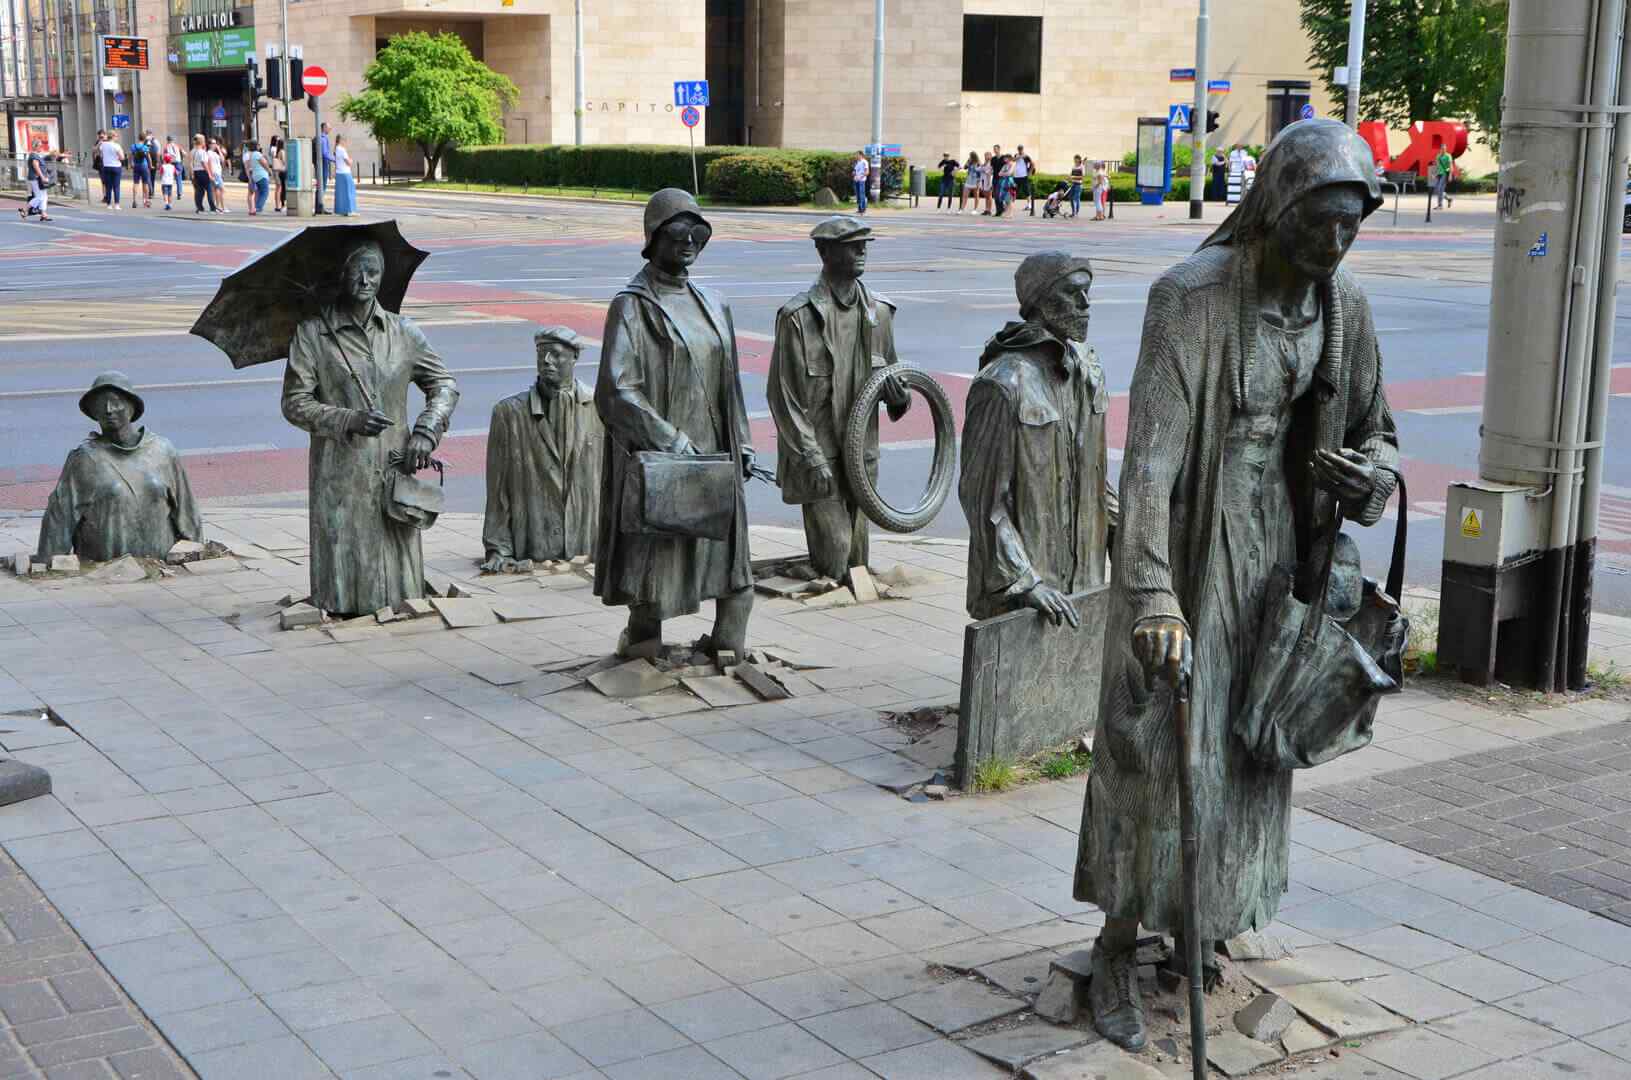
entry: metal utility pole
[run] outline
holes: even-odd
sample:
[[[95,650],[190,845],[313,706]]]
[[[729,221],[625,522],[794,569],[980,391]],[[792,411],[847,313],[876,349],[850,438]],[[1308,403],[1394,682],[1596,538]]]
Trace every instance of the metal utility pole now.
[[[11,72],[11,97],[23,97],[19,59],[19,29],[16,0],[8,0],[9,30],[7,49]]]
[[[1200,220],[1203,214],[1206,167],[1206,132],[1209,97],[1208,90],[1208,57],[1209,21],[1208,0],[1200,0],[1196,24],[1195,90],[1190,126],[1192,157],[1190,171],[1189,216],[1191,220]]]
[[[1351,7],[1348,49],[1348,77],[1345,116],[1345,123],[1350,127],[1357,128],[1361,85],[1367,0],[1351,0]]]
[[[86,145],[83,137],[85,125],[83,110],[84,79],[82,63],[82,40],[78,12],[78,0],[69,0],[68,5],[73,52],[74,98],[74,126],[73,161],[80,162],[79,155]]]
[[[585,102],[584,49],[582,0],[574,0],[574,144],[581,146],[584,140],[584,114]]]
[[[1511,0],[1504,97],[1503,137],[1478,481],[1452,485],[1448,493],[1438,657],[1472,683],[1500,681],[1551,691],[1584,686],[1614,315],[1623,185],[1631,142],[1631,61],[1627,0]]]
[[[288,0],[282,0],[281,9],[281,51],[278,61],[282,66],[280,70],[280,89],[283,108],[283,138],[286,145],[293,132],[292,116],[290,110],[292,73],[293,69],[289,54],[288,27]]]
[[[100,0],[92,0],[92,47],[95,81],[94,91],[98,126],[99,130],[107,131],[106,100],[103,66],[103,31]]]
[[[869,201],[880,201],[882,185],[883,96],[884,62],[885,48],[885,0],[875,0],[874,64],[872,98],[872,113],[869,185]]]
[[[131,111],[132,123],[132,139],[140,138],[145,129],[141,101],[141,72],[133,69],[130,73],[132,107]],[[137,33],[138,22],[136,11],[136,0],[128,0],[127,14],[128,24],[128,33],[134,37]]]

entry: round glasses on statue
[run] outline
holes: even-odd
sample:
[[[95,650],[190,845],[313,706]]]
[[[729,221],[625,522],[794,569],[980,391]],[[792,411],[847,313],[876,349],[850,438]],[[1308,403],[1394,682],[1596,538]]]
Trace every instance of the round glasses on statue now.
[[[711,228],[705,224],[676,221],[662,227],[661,232],[674,243],[687,243],[700,248],[707,243],[711,235]]]

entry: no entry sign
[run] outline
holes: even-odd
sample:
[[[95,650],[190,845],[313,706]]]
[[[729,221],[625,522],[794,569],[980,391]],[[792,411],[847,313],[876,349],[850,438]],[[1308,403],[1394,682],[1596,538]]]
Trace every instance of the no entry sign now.
[[[329,79],[325,69],[315,65],[304,66],[302,77],[302,84],[307,94],[314,97],[319,96],[327,90],[329,85]]]

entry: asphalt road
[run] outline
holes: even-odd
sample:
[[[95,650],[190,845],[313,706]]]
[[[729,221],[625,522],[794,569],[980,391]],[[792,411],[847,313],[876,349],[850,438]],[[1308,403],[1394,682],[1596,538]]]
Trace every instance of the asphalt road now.
[[[290,506],[304,501],[306,436],[283,422],[278,405],[281,363],[235,371],[215,346],[186,332],[225,274],[288,235],[295,226],[284,219],[60,208],[53,224],[25,224],[5,212],[0,234],[0,510],[41,508],[64,456],[88,428],[75,402],[97,372],[116,366],[146,389],[149,425],[185,452],[196,491],[206,499]],[[443,454],[453,465],[447,480],[450,510],[481,510],[486,421],[495,400],[527,387],[533,371],[531,333],[541,323],[563,322],[598,340],[605,302],[641,263],[638,207],[459,195],[364,192],[371,216],[396,216],[408,238],[433,252],[416,277],[407,307],[458,376],[462,398]],[[1111,440],[1117,448],[1149,282],[1204,238],[1178,211],[1135,209],[1112,223],[957,217],[921,210],[877,212],[867,283],[897,303],[896,334],[903,358],[938,374],[958,410],[984,340],[1015,314],[1012,270],[1030,252],[1063,246],[1093,256],[1096,265],[1092,338],[1116,393]],[[1413,495],[1407,581],[1438,584],[1445,486],[1476,475],[1493,217],[1488,203],[1460,199],[1456,209],[1423,226],[1418,203],[1393,226],[1386,210],[1367,223],[1348,263],[1367,288],[1383,344],[1390,399],[1398,420]],[[698,280],[723,292],[734,309],[748,405],[761,451],[773,442],[763,392],[775,311],[820,269],[807,233],[816,215],[774,212],[717,212],[714,239],[697,267]],[[1610,440],[1597,604],[1601,610],[1631,614],[1631,440]],[[901,502],[914,501],[929,464],[927,411],[919,404],[899,426],[885,423],[884,494]],[[1631,425],[1631,308],[1622,304],[1610,433]],[[767,485],[751,484],[749,509],[756,523],[795,524],[799,516]],[[1390,521],[1360,537],[1368,570],[1380,577],[1392,537]],[[954,497],[926,533],[967,535]],[[590,348],[581,375],[591,383],[598,351]]]

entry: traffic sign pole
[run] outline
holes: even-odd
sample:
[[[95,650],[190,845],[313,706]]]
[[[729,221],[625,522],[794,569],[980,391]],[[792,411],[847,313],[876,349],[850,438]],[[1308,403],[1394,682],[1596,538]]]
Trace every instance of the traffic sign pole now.
[[[680,116],[682,123],[687,128],[690,147],[691,161],[693,177],[693,193],[700,196],[700,190],[695,155],[694,133],[696,125],[700,122],[701,114],[695,106],[687,105],[681,112]]]
[[[1190,129],[1192,156],[1190,171],[1189,215],[1191,220],[1201,220],[1203,216],[1206,169],[1206,134],[1208,106],[1208,69],[1209,19],[1208,0],[1199,0],[1196,28],[1195,90]]]

